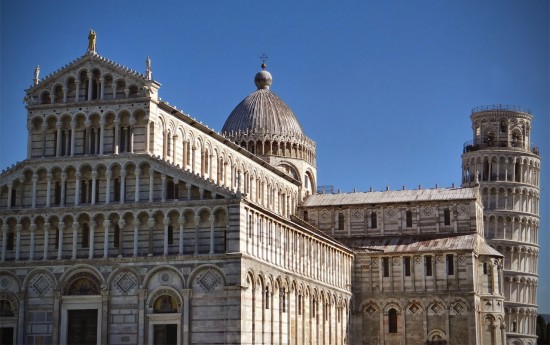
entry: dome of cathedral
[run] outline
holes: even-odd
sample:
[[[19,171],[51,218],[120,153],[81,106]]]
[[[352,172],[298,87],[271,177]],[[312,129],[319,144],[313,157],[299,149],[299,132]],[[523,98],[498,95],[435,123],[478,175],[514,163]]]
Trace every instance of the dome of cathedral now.
[[[264,69],[256,74],[255,79],[255,83],[258,89],[247,97],[235,107],[227,119],[222,129],[222,133],[232,137],[242,133],[265,133],[294,136],[303,136],[304,134],[301,126],[292,111],[285,102],[281,100],[278,96],[269,90],[272,80],[271,74]],[[261,68],[265,68],[264,64]]]

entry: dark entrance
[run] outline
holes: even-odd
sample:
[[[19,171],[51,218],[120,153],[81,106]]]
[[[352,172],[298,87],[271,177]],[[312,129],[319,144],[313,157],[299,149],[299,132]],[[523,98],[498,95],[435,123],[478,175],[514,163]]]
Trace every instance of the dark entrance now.
[[[154,325],[154,345],[177,345],[177,324],[162,324],[160,325]]]
[[[98,309],[84,309],[82,310],[68,310],[68,326],[67,345],[97,345],[97,327]]]
[[[4,345],[11,345],[15,344],[14,341],[14,328],[12,327],[1,327],[0,330],[0,344]]]

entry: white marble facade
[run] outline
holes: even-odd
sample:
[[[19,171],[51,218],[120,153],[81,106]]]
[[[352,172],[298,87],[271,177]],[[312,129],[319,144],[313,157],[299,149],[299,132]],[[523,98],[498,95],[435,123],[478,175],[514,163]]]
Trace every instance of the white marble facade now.
[[[0,178],[0,306],[2,343],[13,344],[374,344],[506,344],[507,321],[504,311],[504,270],[515,264],[514,253],[504,256],[484,242],[489,230],[502,231],[484,216],[484,194],[477,185],[444,189],[337,194],[316,194],[316,144],[305,135],[290,108],[269,90],[271,75],[263,68],[256,77],[257,91],[244,100],[259,99],[257,108],[236,107],[220,134],[158,98],[159,84],[151,78],[151,61],[147,59],[145,75],[132,71],[95,53],[95,44],[87,53],[42,80],[37,77],[27,93],[28,158],[2,171]],[[262,128],[251,124],[266,113],[281,116],[282,127]],[[534,331],[534,319],[523,314],[518,327]],[[526,224],[523,237],[533,238],[537,234]],[[538,202],[522,201],[522,207],[538,208]],[[536,257],[532,257],[528,267],[536,267]]]

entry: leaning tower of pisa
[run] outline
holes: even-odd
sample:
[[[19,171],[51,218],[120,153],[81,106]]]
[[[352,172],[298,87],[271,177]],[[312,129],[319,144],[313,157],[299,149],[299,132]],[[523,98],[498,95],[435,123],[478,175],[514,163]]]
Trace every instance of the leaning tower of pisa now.
[[[538,149],[531,141],[531,126],[532,116],[529,110],[513,106],[495,105],[474,108],[471,115],[473,139],[465,143],[462,158],[462,186],[469,186],[479,183],[484,210],[484,234],[490,245],[504,255],[504,281],[506,329],[509,344],[536,344],[536,315],[537,311],[536,296],[538,280],[537,268],[538,250],[540,175],[540,158]]]

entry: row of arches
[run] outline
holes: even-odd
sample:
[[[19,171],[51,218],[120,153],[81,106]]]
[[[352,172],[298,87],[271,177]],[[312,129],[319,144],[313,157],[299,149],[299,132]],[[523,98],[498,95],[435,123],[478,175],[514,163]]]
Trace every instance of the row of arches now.
[[[74,103],[84,101],[135,98],[141,96],[146,96],[136,79],[125,77],[98,67],[94,68],[82,68],[67,77],[63,80],[54,84],[49,88],[45,88],[39,91],[39,104],[51,104]]]
[[[515,335],[520,334],[524,334],[536,337],[536,321],[537,313],[536,309],[532,308],[516,307],[506,307],[505,310],[506,316],[507,332]],[[526,342],[523,344],[534,344],[537,342],[535,341],[531,343]]]
[[[531,127],[530,120],[522,118],[512,118],[508,117],[494,118],[488,118],[484,116],[473,121],[474,137],[474,141],[475,145],[494,147],[511,147],[528,148],[530,141],[530,135]]]
[[[24,216],[20,217],[10,216],[1,219],[2,227],[2,261],[15,260],[85,259],[116,257],[126,257],[211,254],[225,253],[227,244],[228,217],[227,208],[219,206],[213,208],[205,207],[176,209],[171,208],[151,210],[89,213],[85,212],[45,216]]]
[[[246,225],[245,246],[243,250],[248,254],[255,258],[269,263],[306,277],[341,288],[345,288],[351,284],[352,266],[353,257],[342,249],[312,235],[285,225],[262,212],[256,212],[252,209],[247,207],[245,211]]]
[[[246,289],[242,315],[249,315],[250,321],[245,326],[252,337],[251,344],[281,344],[285,343],[306,344],[310,343],[321,344],[345,344],[349,341],[347,332],[350,296],[294,279],[290,277],[273,276],[262,272],[256,272],[249,270],[246,276]]]
[[[539,215],[539,209],[540,195],[538,191],[530,188],[511,187],[507,188],[503,186],[485,187],[481,189],[481,200],[485,210],[508,210],[517,212],[530,213],[535,215]]]
[[[485,238],[490,240],[497,239],[516,241],[525,243],[538,244],[539,220],[533,217],[527,216],[509,216],[489,214],[483,215],[484,233]]]
[[[518,245],[514,246],[496,246],[496,250],[503,254],[505,258],[504,263],[504,269],[512,271],[523,272],[537,274],[538,270],[538,250],[527,246]]]
[[[519,276],[508,277],[508,276],[504,278],[504,286],[505,298],[507,302],[514,303],[518,303],[536,305],[537,301],[537,294],[538,280],[534,278],[528,277],[517,277]]]
[[[261,140],[252,138],[248,139],[243,139],[227,133],[226,135],[235,140],[237,144],[252,153],[261,156],[278,156],[303,160],[312,165],[316,166],[316,155],[314,143],[306,137],[302,138],[286,137],[274,135],[270,138]]]
[[[146,133],[148,121],[145,109],[124,109],[117,113],[108,109],[103,115],[101,110],[87,114],[80,112],[74,115],[68,114],[50,114],[46,116],[36,115],[30,119],[28,128],[29,132],[30,147],[29,158],[52,157],[69,157],[87,155],[96,155],[141,152],[147,152],[150,144],[146,138],[150,138],[150,133]],[[136,143],[140,143],[136,148]]]
[[[475,154],[468,154],[463,156],[462,171],[462,179],[463,183],[470,183],[475,182],[476,174],[479,181],[498,181],[523,183],[538,187],[540,186],[540,160],[537,158],[518,156],[500,155],[489,155],[485,154],[482,156]]]

